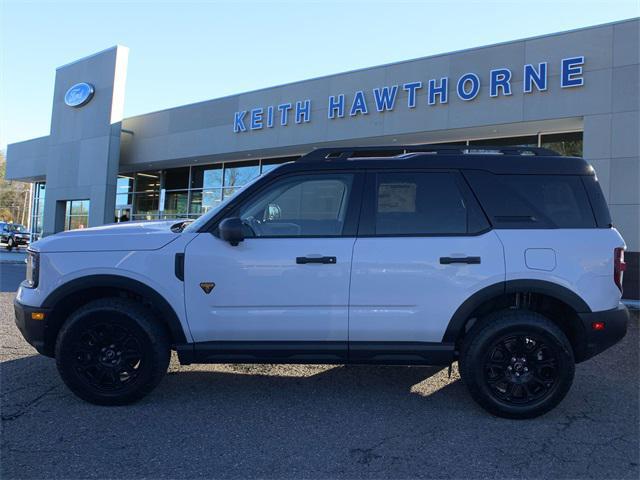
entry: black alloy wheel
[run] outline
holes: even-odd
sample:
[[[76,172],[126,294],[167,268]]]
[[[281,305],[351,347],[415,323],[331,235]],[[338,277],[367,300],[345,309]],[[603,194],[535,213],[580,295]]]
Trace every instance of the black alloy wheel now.
[[[563,331],[551,320],[536,312],[524,310],[505,310],[492,313],[478,321],[463,338],[459,364],[462,378],[474,399],[485,409],[495,415],[507,418],[521,419],[537,417],[556,407],[567,394],[573,381],[575,364],[572,346]]]
[[[78,375],[91,387],[99,391],[110,392],[116,392],[123,389],[137,378],[144,365],[143,351],[141,347],[141,341],[132,331],[121,325],[105,323],[99,323],[88,327],[78,335],[73,343],[74,357],[73,367]]]
[[[502,337],[491,346],[486,355],[484,366],[485,381],[491,394],[501,401],[515,405],[525,405],[534,403],[549,395],[558,381],[560,361],[557,353],[553,347],[545,342],[541,336],[533,334],[521,334]]]
[[[135,402],[153,390],[166,373],[170,358],[170,342],[168,333],[164,326],[151,310],[133,300],[122,298],[105,298],[92,301],[73,312],[63,325],[56,340],[55,355],[57,366],[62,379],[72,392],[88,402],[103,405],[122,405]]]

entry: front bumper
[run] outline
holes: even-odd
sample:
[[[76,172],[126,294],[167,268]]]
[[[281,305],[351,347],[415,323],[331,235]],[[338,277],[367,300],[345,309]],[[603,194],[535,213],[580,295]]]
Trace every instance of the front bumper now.
[[[34,347],[39,353],[46,354],[45,351],[45,323],[48,313],[47,309],[28,306],[21,303],[16,298],[14,301],[15,323],[26,341]],[[44,312],[46,317],[42,320],[33,320],[31,314],[34,312]]]
[[[602,352],[615,344],[619,341],[626,335],[629,318],[629,312],[624,304],[619,303],[618,307],[611,310],[579,314],[584,326],[584,330],[586,334],[586,340],[583,351],[577,360],[582,361],[586,360]],[[604,323],[604,329],[600,330],[595,330],[592,325],[596,322],[600,322]]]

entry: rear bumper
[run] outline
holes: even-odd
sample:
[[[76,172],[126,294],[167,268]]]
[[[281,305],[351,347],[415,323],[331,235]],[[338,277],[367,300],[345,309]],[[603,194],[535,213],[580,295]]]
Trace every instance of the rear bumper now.
[[[629,313],[626,307],[620,302],[618,307],[611,310],[579,314],[584,326],[584,330],[586,334],[586,343],[584,349],[580,354],[576,360],[583,361],[588,359],[602,352],[615,344],[619,341],[626,335],[629,318]],[[594,330],[593,327],[594,322],[600,322],[604,323],[604,330]]]
[[[34,347],[40,353],[45,354],[45,320],[33,320],[31,314],[34,312],[45,312],[45,319],[48,313],[45,309],[27,306],[22,304],[16,299],[14,301],[15,323],[26,341]]]

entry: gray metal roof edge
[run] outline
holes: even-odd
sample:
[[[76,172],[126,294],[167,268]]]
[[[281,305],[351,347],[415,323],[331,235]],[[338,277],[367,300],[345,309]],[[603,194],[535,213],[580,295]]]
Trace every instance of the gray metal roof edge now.
[[[124,118],[123,121],[137,118],[172,110],[225,99],[298,84],[344,75],[413,62],[423,60],[445,56],[458,54],[474,50],[478,50],[510,44],[535,40],[543,38],[564,35],[580,31],[600,28],[617,25],[629,22],[640,21],[640,17],[634,17],[628,19],[620,20],[563,31],[501,42],[431,55],[366,67],[299,80],[284,83],[233,94],[166,108]]]
[[[104,49],[89,55],[80,58],[73,61],[67,63],[56,68],[56,71],[74,64],[91,58],[112,50],[124,49],[128,50],[128,47],[123,45],[117,44],[116,45]]]

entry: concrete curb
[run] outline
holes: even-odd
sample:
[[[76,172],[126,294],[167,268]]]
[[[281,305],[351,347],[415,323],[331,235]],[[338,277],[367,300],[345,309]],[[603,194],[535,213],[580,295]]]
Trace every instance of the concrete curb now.
[[[628,309],[633,310],[640,310],[640,300],[630,300],[624,299],[623,298],[622,303],[626,305]]]

